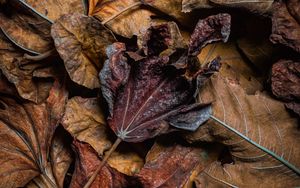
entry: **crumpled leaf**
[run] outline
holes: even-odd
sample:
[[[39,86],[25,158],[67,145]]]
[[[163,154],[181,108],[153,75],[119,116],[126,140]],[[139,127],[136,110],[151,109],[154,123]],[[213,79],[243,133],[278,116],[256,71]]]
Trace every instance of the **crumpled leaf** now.
[[[75,188],[79,188],[83,187],[88,180],[90,176],[92,176],[93,172],[100,163],[100,159],[97,157],[97,153],[87,144],[82,143],[74,140],[73,145],[77,155],[76,160],[75,167],[75,171],[73,175],[70,187]],[[125,175],[112,168],[107,165],[105,165],[101,170],[94,181],[90,187],[93,188],[97,187],[102,188],[120,188],[128,186],[128,182]]]
[[[89,0],[89,15],[94,16],[100,20],[104,24],[115,33],[125,37],[130,38],[134,35],[140,35],[141,31],[145,31],[151,24],[151,16],[155,15],[148,10],[138,6],[141,4],[139,0],[115,0],[111,1],[95,0]],[[117,18],[113,16],[118,15]]]
[[[43,181],[51,187],[59,185],[53,174],[53,166],[51,166],[51,158],[49,158],[48,152],[51,146],[52,137],[59,120],[62,116],[67,97],[67,93],[63,86],[56,82],[55,83],[46,102],[38,105],[31,102],[23,102],[7,97],[1,97],[0,124],[1,133],[0,142],[1,147],[0,148],[0,162],[2,166],[0,170],[0,175],[1,179],[0,186],[5,188],[14,187],[22,187],[35,177],[40,175]]]
[[[276,43],[282,44],[291,48],[298,52],[300,52],[300,21],[299,17],[300,17],[299,9],[300,5],[299,1],[293,1],[287,1],[287,3],[280,1],[279,2],[275,2],[273,6],[272,25],[272,33],[270,37],[271,42],[278,44]]]
[[[53,172],[53,175],[55,178],[57,185],[62,188],[64,182],[65,176],[73,160],[70,145],[66,137],[66,131],[64,130],[60,127],[58,127],[55,132],[51,145],[50,152],[51,163]],[[32,188],[47,187],[52,188],[52,186],[45,183],[42,176],[36,176],[30,183],[26,185],[26,188]]]
[[[151,149],[148,153],[146,157],[146,162],[144,166],[139,173],[135,175],[141,183],[144,188],[170,187],[184,187],[189,178],[192,174],[194,170],[200,171],[204,169],[212,160],[216,158],[206,151],[199,148],[193,147],[184,146],[176,143],[174,140],[175,139],[167,138],[163,142],[161,138],[153,145]]]
[[[46,75],[41,73],[47,68],[53,70],[55,64],[52,64],[46,61],[40,62],[31,62],[23,57],[23,53],[14,47],[0,32],[0,68],[2,72],[10,82],[14,84],[19,94],[22,98],[27,99],[36,103],[40,103],[47,99],[48,95],[53,83],[53,78],[57,78],[57,72],[59,72],[59,67],[56,68],[56,73],[53,71],[51,71]]]
[[[59,19],[52,25],[51,32],[57,50],[64,62],[66,69],[70,76],[71,80],[78,84],[86,87],[91,89],[98,88],[100,85],[98,77],[99,70],[102,68],[102,64],[106,56],[105,51],[106,46],[111,44],[115,40],[111,32],[93,18],[76,13],[63,16]]]
[[[299,175],[285,164],[290,164],[296,168],[299,168],[299,156],[300,149],[297,145],[299,142],[299,133],[297,120],[289,115],[285,109],[283,104],[271,98],[265,94],[258,92],[253,95],[247,95],[239,84],[238,76],[234,74],[223,76],[219,74],[212,77],[210,82],[204,87],[199,96],[199,100],[203,102],[214,101],[213,106],[213,116],[223,122],[236,131],[236,133],[226,128],[220,124],[210,120],[194,133],[187,138],[191,141],[219,142],[227,146],[231,155],[233,163],[223,163],[217,161],[208,166],[205,171],[198,176],[197,187],[218,187],[222,186],[241,187],[291,187],[299,185]],[[265,152],[249,142],[253,141],[267,149]],[[277,160],[271,156],[270,152],[274,152],[282,161]],[[242,134],[248,140],[241,138]]]
[[[202,20],[199,20],[192,35],[191,35],[189,47],[189,54],[194,56],[200,53],[201,49],[205,47],[208,44],[214,42],[220,41],[227,42],[228,39],[230,34],[231,18],[231,16],[226,13],[222,13],[224,14],[219,14],[211,16],[208,17]]]
[[[295,61],[289,60],[280,60],[272,66],[271,86],[273,94],[277,97],[285,101],[288,108],[292,110],[299,115],[300,115],[300,101],[299,103],[300,97],[300,63]]]
[[[38,12],[46,16],[47,16],[47,18],[53,21],[56,20],[65,14],[76,13],[81,13],[83,14],[85,12],[84,8],[84,4],[82,0],[49,0],[41,2],[42,1],[32,0],[24,0],[26,3],[32,7]]]
[[[50,35],[50,31],[51,23],[44,19],[31,12],[29,14],[24,7],[19,8],[15,8],[9,5],[3,6],[0,10],[0,28],[5,34],[12,41],[21,48],[26,50],[32,53],[37,54],[45,52],[53,48],[53,43]]]
[[[99,156],[104,156],[104,154],[111,146],[113,141],[110,134],[108,129],[100,100],[96,98],[88,98],[74,97],[68,101],[66,108],[65,114],[61,122],[65,129],[74,137],[78,140],[85,142],[91,145],[97,152]],[[123,173],[128,175],[132,175],[142,167],[144,163],[143,159],[136,153],[131,150],[124,151],[116,150],[108,160],[108,164],[112,167]],[[130,149],[130,146],[126,147]]]
[[[146,38],[149,47],[148,52],[149,56],[147,58],[137,62],[127,62],[128,60],[125,56],[125,45],[122,43],[115,43],[107,49],[109,59],[105,63],[104,67],[100,73],[102,92],[110,108],[110,115],[108,118],[108,124],[118,137],[127,142],[139,142],[169,131],[169,124],[166,122],[179,118],[178,115],[183,112],[192,112],[188,116],[194,116],[199,118],[185,118],[189,120],[193,119],[197,122],[180,122],[184,124],[184,129],[194,130],[202,123],[206,121],[207,115],[202,116],[201,104],[193,104],[193,97],[196,90],[195,81],[189,80],[183,75],[185,69],[178,69],[171,64],[176,62],[169,62],[169,56],[157,56],[161,52],[167,49],[166,40],[170,34],[165,23],[160,27],[150,28],[152,37]],[[196,79],[202,82],[216,70],[218,70],[218,63],[217,61],[201,69]],[[179,58],[184,62],[188,62],[186,58]],[[151,40],[153,37],[159,40]],[[178,123],[175,127],[180,127]]]

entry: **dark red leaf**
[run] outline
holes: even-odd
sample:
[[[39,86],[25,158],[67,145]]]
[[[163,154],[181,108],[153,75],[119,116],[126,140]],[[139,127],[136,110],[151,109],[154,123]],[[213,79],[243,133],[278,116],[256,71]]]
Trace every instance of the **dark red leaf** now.
[[[169,125],[188,130],[195,130],[210,117],[210,107],[202,108],[204,106],[194,102],[195,93],[199,87],[214,71],[218,70],[219,66],[218,59],[207,65],[201,69],[190,79],[184,76],[188,67],[188,63],[195,57],[191,56],[187,56],[188,49],[179,43],[176,44],[175,40],[180,41],[180,34],[174,34],[175,30],[171,23],[154,26],[149,28],[142,42],[144,44],[144,51],[147,57],[137,62],[131,59],[126,57],[126,49],[125,44],[119,43],[115,43],[107,49],[109,58],[106,62],[100,74],[101,86],[102,92],[109,105],[110,113],[108,120],[109,125],[118,137],[127,142],[139,142],[169,131]],[[205,38],[194,36],[194,44],[198,40],[205,43],[206,39],[213,41],[213,37]],[[224,15],[226,20],[230,19],[229,15]],[[172,50],[172,54],[165,51]],[[191,55],[198,55],[196,52]],[[176,52],[180,49],[180,53]]]

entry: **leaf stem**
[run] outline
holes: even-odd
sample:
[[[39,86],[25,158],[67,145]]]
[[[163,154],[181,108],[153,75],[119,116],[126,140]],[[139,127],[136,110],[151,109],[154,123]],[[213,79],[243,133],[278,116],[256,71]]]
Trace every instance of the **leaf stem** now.
[[[299,176],[300,174],[300,169],[299,169],[295,166],[287,161],[283,158],[278,155],[272,151],[271,151],[263,146],[262,146],[254,141],[252,140],[248,137],[240,133],[240,132],[226,124],[226,123],[222,121],[216,117],[212,115],[211,114],[210,118],[223,126],[236,134],[258,148],[267,153],[279,161],[292,170]]]
[[[110,149],[105,155],[99,166],[98,166],[96,170],[93,174],[89,179],[87,183],[85,184],[84,188],[89,188],[102,168],[106,163],[108,159],[115,150],[120,143],[121,143],[122,139],[120,138],[119,138],[114,142],[113,146]]]
[[[104,25],[107,23],[120,15],[128,10],[133,8],[137,6],[139,6],[143,3],[139,2],[136,2],[122,10],[115,14],[105,20],[100,23]]]
[[[41,178],[45,183],[48,187],[57,188],[58,186],[57,187],[56,183],[53,182],[46,174],[42,173],[41,174]]]
[[[50,56],[55,54],[56,50],[54,49],[50,49],[52,50],[49,50],[41,54],[35,55],[24,54],[24,58],[28,59],[29,60],[35,61],[39,61],[44,59]]]

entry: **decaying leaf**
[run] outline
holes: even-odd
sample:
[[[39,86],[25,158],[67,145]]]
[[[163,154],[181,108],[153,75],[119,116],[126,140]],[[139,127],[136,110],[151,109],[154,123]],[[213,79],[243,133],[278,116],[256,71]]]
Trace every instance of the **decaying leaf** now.
[[[286,104],[288,108],[292,109],[295,112],[299,115],[300,115],[300,102],[299,104],[300,96],[300,63],[290,60],[280,60],[280,61],[274,64],[272,68],[271,85],[273,94],[277,97],[287,102]]]
[[[169,123],[174,127],[192,130],[197,129],[200,124],[204,122],[209,115],[210,108],[193,102],[193,97],[196,90],[196,80],[188,80],[184,75],[185,69],[177,69],[177,64],[185,64],[189,62],[187,53],[183,53],[183,57],[180,57],[177,61],[173,62],[172,56],[158,56],[162,52],[168,49],[169,40],[171,35],[167,23],[162,25],[149,28],[151,37],[147,33],[144,44],[147,44],[147,58],[137,62],[131,62],[125,56],[125,45],[122,43],[115,43],[107,50],[109,59],[105,63],[104,67],[100,73],[102,92],[110,108],[110,115],[108,119],[108,124],[119,138],[128,142],[139,142],[169,131]],[[194,76],[201,85],[219,66],[217,61],[214,61],[202,69]],[[193,37],[197,40],[202,40],[202,38]],[[198,46],[194,45],[192,46],[198,49]],[[192,39],[190,43],[195,43]]]
[[[95,0],[89,0],[89,15],[94,16],[100,20],[104,24],[112,30],[113,32],[125,37],[130,38],[134,35],[140,35],[141,31],[145,31],[151,24],[151,16],[154,14],[148,10],[139,7],[142,3],[138,0],[115,0],[111,1]]]
[[[106,58],[105,51],[106,46],[111,44],[115,40],[111,32],[93,18],[77,13],[62,16],[60,19],[59,19],[52,25],[51,32],[56,48],[64,62],[66,69],[69,74],[70,78],[76,83],[84,86],[91,89],[98,88],[100,85],[98,77],[99,70],[101,69],[105,58]]]
[[[4,188],[15,187],[22,187],[27,184],[30,180],[39,175],[44,182],[51,187],[57,187],[61,180],[56,180],[48,151],[51,147],[52,138],[56,127],[63,113],[66,99],[67,99],[67,93],[63,86],[62,86],[56,82],[55,83],[46,102],[38,105],[31,102],[23,102],[6,97],[1,97],[0,124],[0,131],[1,135],[0,140],[0,156],[0,164],[1,162],[0,175],[1,179],[0,186]]]
[[[50,63],[46,61],[42,62],[31,62],[23,57],[22,51],[18,49],[12,44],[0,33],[0,68],[9,81],[14,84],[19,94],[22,98],[27,99],[36,103],[43,102],[48,96],[53,83],[53,78],[57,77],[53,71],[48,71],[48,75],[40,73],[45,72],[45,68],[50,68],[48,69],[53,70],[54,63]],[[58,73],[58,68],[55,69]]]
[[[163,141],[163,143],[161,138],[159,141],[157,141],[148,153],[146,158],[146,162],[144,166],[141,170],[136,176],[141,183],[144,188],[172,187],[177,187],[179,188],[184,186],[195,169],[199,171],[203,170],[215,157],[206,152],[206,151],[199,148],[193,147],[189,147],[177,144],[173,139],[169,139],[169,141]]]
[[[97,153],[87,144],[82,143],[75,140],[73,144],[77,155],[76,159],[75,170],[72,179],[70,187],[75,188],[82,188],[88,180],[89,177],[92,176],[93,172],[100,163],[101,162],[97,155]],[[128,186],[128,182],[125,175],[110,167],[107,165],[100,169],[102,170],[98,173],[96,178],[90,188],[120,188]]]
[[[3,6],[0,10],[0,28],[10,40],[20,47],[32,53],[37,54],[45,52],[53,48],[53,43],[50,34],[50,30],[51,24],[46,20],[31,12],[29,13],[25,10],[21,9],[17,9],[10,6]]]
[[[300,5],[299,1],[287,1],[287,3],[280,1],[279,2],[275,2],[273,6],[272,25],[272,33],[270,37],[271,41],[276,44],[277,43],[282,44],[291,48],[300,53],[300,18],[299,20],[300,15],[299,11]]]
[[[85,11],[84,8],[84,4],[82,0],[49,0],[45,1],[29,0],[24,0],[24,1],[38,12],[44,15],[49,19],[53,21],[56,20],[65,14],[76,13],[82,13],[82,15]]]
[[[189,12],[190,12],[196,9],[205,8],[211,8],[213,7],[210,2],[209,0],[182,0],[182,11],[186,13]]]
[[[105,152],[111,147],[113,141],[109,132],[106,122],[101,103],[98,99],[94,98],[88,98],[74,97],[68,101],[66,108],[65,114],[62,120],[62,123],[65,129],[71,133],[76,139],[88,143],[95,149],[99,156],[103,156]],[[124,152],[117,150],[112,155],[108,161],[108,164],[112,167],[123,173],[128,175],[132,175],[142,167],[144,163],[143,159],[137,154],[131,150],[128,150]]]
[[[205,124],[199,130],[188,137],[190,141],[214,141],[219,142],[227,146],[230,152],[233,162],[223,164],[217,161],[208,166],[204,172],[199,175],[197,183],[198,187],[216,187],[220,186],[243,187],[290,187],[299,185],[299,157],[300,147],[298,147],[299,141],[299,133],[297,120],[289,115],[285,109],[283,104],[271,98],[265,94],[258,92],[254,95],[249,95],[242,89],[235,73],[226,76],[214,75],[200,93],[199,100],[203,102],[214,101],[213,106],[213,117],[216,117],[220,123],[210,120]],[[252,144],[256,142],[256,146]]]

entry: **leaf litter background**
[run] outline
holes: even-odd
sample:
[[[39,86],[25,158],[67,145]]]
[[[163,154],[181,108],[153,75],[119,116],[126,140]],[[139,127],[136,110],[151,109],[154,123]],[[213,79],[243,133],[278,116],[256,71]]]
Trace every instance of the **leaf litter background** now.
[[[276,1],[260,1],[176,0],[172,1],[150,0],[139,1],[135,0],[92,0],[88,1],[74,0],[62,1],[16,0],[8,1],[2,0],[0,15],[0,66],[1,72],[0,95],[0,187],[83,187],[91,176],[116,139],[114,126],[118,126],[114,118],[124,112],[121,87],[129,88],[138,88],[139,81],[132,86],[126,86],[134,80],[138,72],[147,73],[142,68],[149,60],[157,58],[158,66],[167,60],[162,57],[170,57],[172,65],[159,66],[150,78],[169,76],[171,67],[175,67],[176,74],[194,84],[195,74],[203,85],[195,91],[198,95],[188,95],[190,100],[184,100],[183,105],[193,104],[187,101],[194,100],[195,104],[212,104],[212,115],[220,120],[225,126],[215,121],[211,118],[193,131],[183,130],[170,127],[186,121],[187,117],[198,120],[203,111],[192,108],[184,108],[171,118],[149,124],[153,129],[143,142],[122,142],[112,154],[105,165],[97,175],[91,187],[111,188],[126,187],[294,187],[300,186],[299,169],[300,165],[299,128],[300,101],[300,4],[298,0]],[[198,20],[219,13],[228,13],[231,17],[231,33],[228,41],[211,43],[219,34],[212,29],[205,33]],[[220,56],[221,67],[218,72],[209,72],[204,75],[204,70],[217,61]],[[148,87],[144,87],[145,91],[136,89],[136,101],[143,100],[143,95]],[[117,77],[99,77],[99,73],[111,70]],[[135,125],[148,121],[148,117],[138,117]],[[168,96],[165,91],[159,96],[161,100]],[[201,34],[193,31],[197,24]],[[110,52],[105,49],[114,42]],[[116,87],[107,87],[110,91],[102,88],[107,85]],[[126,43],[126,49],[118,42]],[[254,141],[261,147],[250,144]],[[104,61],[110,66],[105,69]],[[167,134],[154,137],[163,132]],[[159,38],[159,34],[167,34]],[[168,28],[169,34],[163,28]],[[175,81],[174,85],[182,83]],[[148,109],[157,104],[153,103]],[[273,154],[280,157],[275,159]]]

